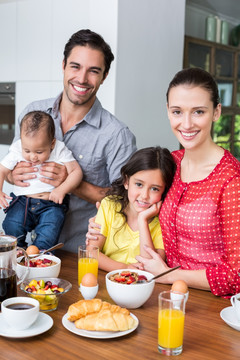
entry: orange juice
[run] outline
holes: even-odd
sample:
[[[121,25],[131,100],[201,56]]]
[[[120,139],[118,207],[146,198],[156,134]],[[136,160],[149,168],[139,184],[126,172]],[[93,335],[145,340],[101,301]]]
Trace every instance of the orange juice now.
[[[183,343],[184,321],[185,317],[183,311],[175,309],[163,309],[159,311],[158,324],[158,343],[161,347],[166,348],[176,348],[182,345]]]
[[[79,287],[83,277],[86,273],[91,273],[95,275],[97,279],[98,273],[98,260],[94,258],[80,258],[78,261],[78,281]]]

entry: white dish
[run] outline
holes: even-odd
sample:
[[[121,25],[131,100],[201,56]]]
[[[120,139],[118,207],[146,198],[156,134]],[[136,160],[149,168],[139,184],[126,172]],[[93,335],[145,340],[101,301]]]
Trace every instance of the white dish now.
[[[126,335],[132,332],[138,327],[139,323],[139,321],[137,317],[131,313],[130,313],[132,317],[136,320],[136,324],[135,327],[129,330],[123,331],[114,332],[102,331],[89,331],[85,330],[77,329],[74,323],[75,322],[70,322],[67,318],[67,313],[63,316],[62,321],[62,323],[65,328],[71,332],[77,335],[90,338],[103,339],[107,339],[119,337]]]
[[[231,327],[239,331],[240,331],[240,321],[237,320],[234,308],[231,305],[230,307],[224,308],[220,313],[220,317]]]
[[[1,313],[0,314],[0,336],[2,336],[12,338],[25,338],[35,336],[41,334],[45,332],[51,328],[53,324],[53,319],[48,315],[44,313],[39,313],[39,315],[37,319],[34,324],[33,324],[27,329],[19,331],[15,330],[12,328],[7,324],[5,322]]]

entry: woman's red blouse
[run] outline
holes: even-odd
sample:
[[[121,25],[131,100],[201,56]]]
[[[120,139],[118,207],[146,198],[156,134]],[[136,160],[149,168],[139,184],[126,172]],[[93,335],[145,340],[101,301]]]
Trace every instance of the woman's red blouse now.
[[[177,168],[173,183],[162,206],[159,217],[162,229],[164,243],[168,264],[171,268],[180,264],[182,269],[206,269],[206,274],[212,293],[216,295],[223,296],[234,294],[240,292],[240,163],[231,153],[225,150],[224,155],[218,164],[206,179],[189,183],[182,182],[180,176],[180,171],[181,161],[184,154],[184,150],[180,150],[172,153],[177,165]]]

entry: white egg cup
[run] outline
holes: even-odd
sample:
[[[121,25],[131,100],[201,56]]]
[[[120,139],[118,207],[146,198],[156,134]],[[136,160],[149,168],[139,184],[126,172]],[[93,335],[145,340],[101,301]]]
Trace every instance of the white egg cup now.
[[[183,293],[171,291],[171,300],[174,300],[174,306],[177,308],[179,308],[182,300],[183,300],[184,297],[185,304],[188,300],[189,295],[189,291],[185,293]]]
[[[94,298],[97,294],[99,287],[98,283],[96,286],[92,286],[90,287],[84,286],[81,284],[80,283],[80,287],[79,289],[82,295],[85,300],[90,300]]]

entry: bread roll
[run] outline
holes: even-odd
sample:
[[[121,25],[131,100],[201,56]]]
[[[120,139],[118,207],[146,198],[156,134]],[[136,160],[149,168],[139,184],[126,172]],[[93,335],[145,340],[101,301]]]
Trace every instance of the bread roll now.
[[[91,314],[81,318],[75,321],[75,326],[79,329],[89,330],[96,331],[125,331],[133,328],[136,324],[136,320],[130,315],[125,314],[119,311],[113,312],[109,309],[105,309],[97,313]]]
[[[126,309],[116,305],[113,305],[100,299],[93,299],[91,300],[81,300],[69,306],[68,311],[68,320],[71,321],[75,321],[90,314],[100,312],[98,311],[105,310],[109,310],[112,312],[120,312],[126,315],[129,315],[129,310]]]
[[[102,300],[98,299],[93,299],[91,300],[81,300],[69,306],[68,311],[68,320],[70,321],[74,321],[89,314],[96,312],[99,312],[102,306]]]

